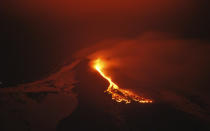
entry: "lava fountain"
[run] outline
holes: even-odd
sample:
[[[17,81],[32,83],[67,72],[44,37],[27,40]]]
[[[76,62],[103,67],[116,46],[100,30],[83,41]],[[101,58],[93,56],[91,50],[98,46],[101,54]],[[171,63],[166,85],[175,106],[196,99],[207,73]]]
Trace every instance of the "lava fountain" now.
[[[119,87],[119,86],[112,81],[111,77],[107,76],[104,72],[105,62],[98,58],[99,59],[96,59],[93,63],[93,68],[105,79],[109,82],[109,85],[106,91],[104,92],[108,92],[107,93],[112,95],[112,99],[116,101],[117,102],[125,102],[127,104],[132,102],[130,101],[135,101],[141,103],[150,103],[154,102],[150,99],[145,98],[140,96],[133,92],[132,91],[120,88]]]

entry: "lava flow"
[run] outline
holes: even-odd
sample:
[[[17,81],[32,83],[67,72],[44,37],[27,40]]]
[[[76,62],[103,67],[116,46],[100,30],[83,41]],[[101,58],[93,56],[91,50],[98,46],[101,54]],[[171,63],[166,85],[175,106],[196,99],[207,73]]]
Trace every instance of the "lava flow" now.
[[[106,91],[104,92],[107,92],[112,95],[112,99],[118,102],[125,102],[127,104],[132,102],[130,101],[135,101],[141,103],[150,103],[154,102],[150,99],[145,98],[140,96],[129,90],[119,88],[119,86],[113,82],[109,76],[105,75],[104,71],[103,70],[103,69],[105,65],[105,63],[100,59],[98,59],[94,61],[94,66],[93,64],[94,69],[98,71],[101,76],[106,79],[109,83],[109,85]]]

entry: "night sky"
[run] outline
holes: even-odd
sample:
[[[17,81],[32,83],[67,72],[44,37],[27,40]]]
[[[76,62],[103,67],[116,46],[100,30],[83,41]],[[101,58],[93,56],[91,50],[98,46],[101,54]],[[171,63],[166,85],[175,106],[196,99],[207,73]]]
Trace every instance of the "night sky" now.
[[[209,34],[210,26],[210,13],[207,0],[125,0],[77,0],[73,1],[59,0],[26,0],[10,1],[2,0],[0,4],[0,17],[1,41],[0,56],[1,62],[0,67],[1,71],[0,76],[0,130],[4,131],[55,130],[61,131],[72,130],[109,130],[130,131],[188,130],[203,131],[210,130],[210,95],[210,38]],[[103,58],[110,65],[105,72],[122,88],[132,90],[139,94],[154,99],[154,104],[138,104],[134,102],[130,104],[118,103],[112,100],[110,95],[103,92],[109,83],[90,67],[90,62],[98,58]],[[53,110],[47,115],[48,110]]]

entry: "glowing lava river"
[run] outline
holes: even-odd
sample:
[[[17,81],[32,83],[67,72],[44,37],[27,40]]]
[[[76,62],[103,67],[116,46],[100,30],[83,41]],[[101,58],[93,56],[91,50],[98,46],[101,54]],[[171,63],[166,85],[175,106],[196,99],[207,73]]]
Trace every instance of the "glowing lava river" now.
[[[103,68],[104,70],[105,63],[100,59],[98,59],[94,61],[93,64],[94,69],[97,70],[100,75],[109,82],[109,85],[106,91],[104,91],[112,95],[112,99],[118,102],[125,102],[127,104],[132,102],[130,101],[135,101],[141,103],[150,103],[154,102],[150,99],[145,98],[140,96],[129,90],[119,88],[117,84],[114,83],[110,77],[105,74]]]

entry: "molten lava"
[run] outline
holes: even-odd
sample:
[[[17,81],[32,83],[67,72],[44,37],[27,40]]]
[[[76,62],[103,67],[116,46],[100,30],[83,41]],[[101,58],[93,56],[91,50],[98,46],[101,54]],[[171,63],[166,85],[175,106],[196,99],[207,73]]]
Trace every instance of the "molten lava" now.
[[[105,65],[105,63],[100,59],[98,59],[94,61],[94,66],[93,66],[95,70],[97,70],[102,77],[106,79],[109,83],[109,85],[106,91],[104,92],[107,92],[112,95],[112,99],[118,102],[123,102],[123,100],[126,104],[131,103],[132,100],[140,103],[150,103],[154,102],[150,99],[147,99],[138,95],[133,92],[129,90],[119,88],[119,86],[113,82],[109,76],[105,75],[104,71],[103,70],[103,69]]]

